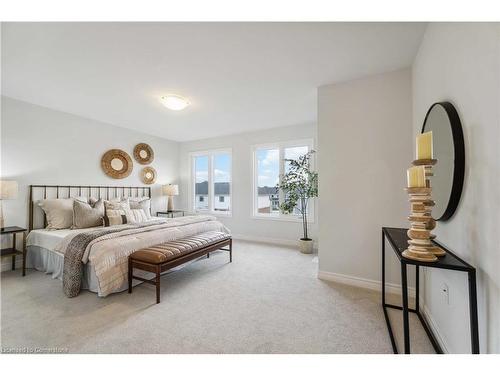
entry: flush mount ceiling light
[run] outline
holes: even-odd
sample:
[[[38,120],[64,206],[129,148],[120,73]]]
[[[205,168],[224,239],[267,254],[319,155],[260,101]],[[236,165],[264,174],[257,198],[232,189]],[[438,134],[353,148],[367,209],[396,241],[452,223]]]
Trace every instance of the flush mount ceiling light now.
[[[166,107],[169,109],[177,111],[185,109],[190,103],[187,99],[181,96],[172,94],[168,94],[170,95],[163,96],[160,98],[160,102]]]

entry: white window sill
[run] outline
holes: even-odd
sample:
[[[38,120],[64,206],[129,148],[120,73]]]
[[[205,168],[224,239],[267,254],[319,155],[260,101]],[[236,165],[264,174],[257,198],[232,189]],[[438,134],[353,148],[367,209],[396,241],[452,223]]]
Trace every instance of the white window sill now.
[[[285,222],[289,222],[302,223],[302,218],[299,216],[271,215],[257,214],[253,214],[252,219],[262,220],[281,221]],[[308,224],[314,223],[314,219],[308,219]]]
[[[193,211],[194,214],[199,215],[209,215],[219,217],[232,217],[232,212],[211,211]]]

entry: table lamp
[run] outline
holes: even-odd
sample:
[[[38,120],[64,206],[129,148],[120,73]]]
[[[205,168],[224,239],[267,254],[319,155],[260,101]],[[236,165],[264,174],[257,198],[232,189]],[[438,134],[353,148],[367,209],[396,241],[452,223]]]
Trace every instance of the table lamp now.
[[[172,211],[174,210],[173,201],[173,196],[175,196],[179,195],[178,185],[168,184],[162,186],[162,191],[163,195],[169,196],[168,197],[167,211]]]
[[[3,228],[5,227],[4,222],[3,209],[2,205],[3,200],[11,200],[17,198],[18,190],[18,185],[16,181],[8,180],[1,180],[0,183],[0,227]]]

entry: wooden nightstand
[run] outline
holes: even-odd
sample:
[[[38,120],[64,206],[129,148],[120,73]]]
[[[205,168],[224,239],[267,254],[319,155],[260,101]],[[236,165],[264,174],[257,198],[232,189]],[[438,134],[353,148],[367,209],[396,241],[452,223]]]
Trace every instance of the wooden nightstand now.
[[[26,230],[27,229],[15,226],[8,227],[0,228],[0,235],[12,234],[12,247],[0,250],[0,254],[1,258],[8,257],[8,256],[12,257],[12,270],[15,270],[15,265],[16,255],[22,255],[23,259],[22,266],[22,276],[25,276],[26,266]],[[23,240],[22,251],[16,250],[16,233],[23,233]]]

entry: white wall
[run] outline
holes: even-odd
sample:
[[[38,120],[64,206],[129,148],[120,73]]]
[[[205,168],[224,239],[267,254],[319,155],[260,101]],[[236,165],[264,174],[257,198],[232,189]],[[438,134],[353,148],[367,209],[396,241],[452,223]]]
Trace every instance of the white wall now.
[[[459,113],[464,131],[466,159],[466,173],[463,195],[457,211],[453,218],[447,222],[439,222],[435,231],[438,239],[477,268],[480,335],[481,352],[500,353],[500,150],[500,24],[445,23],[429,25],[413,67],[413,134],[419,133],[427,110],[433,102],[446,100],[452,102]],[[425,274],[425,302],[449,351],[455,353],[470,352],[469,335],[467,280],[466,275],[449,271],[431,270]],[[449,305],[443,300],[440,290],[444,282],[449,286]]]
[[[121,180],[116,180],[105,175],[100,166],[101,155],[111,148],[123,149],[133,158],[133,148],[137,143],[144,142],[150,144],[156,154],[152,165],[157,171],[158,177],[152,191],[152,211],[166,208],[166,198],[160,195],[160,184],[176,182],[178,178],[178,143],[92,120],[34,105],[2,96],[1,151],[1,178],[16,180],[19,184],[19,195],[17,200],[4,201],[4,213],[7,225],[28,226],[28,184],[66,184],[77,185],[82,184],[124,186],[143,186],[139,174],[142,166],[134,161],[134,168],[130,176]]]
[[[231,217],[220,216],[220,220],[228,226],[235,237],[252,237],[258,240],[274,240],[292,244],[301,236],[301,226],[300,222],[279,221],[268,219],[258,219],[252,217],[253,191],[253,160],[252,145],[306,139],[316,140],[316,126],[310,125],[302,125],[300,126],[284,127],[216,138],[183,143],[181,144],[179,157],[180,169],[182,204],[183,208],[188,208],[188,192],[190,181],[189,153],[199,151],[232,148],[232,196],[231,200],[233,204]],[[317,219],[310,227],[312,238],[316,239]]]
[[[412,119],[411,98],[411,71],[406,69],[319,88],[318,130],[319,150],[319,278],[341,280],[344,276],[378,288],[377,282],[381,281],[381,230],[382,226],[407,227],[408,198],[404,190],[406,183],[406,170],[412,160],[411,123]],[[388,246],[388,277],[390,282],[399,284],[400,276],[393,253]]]

